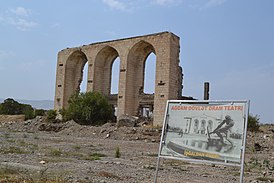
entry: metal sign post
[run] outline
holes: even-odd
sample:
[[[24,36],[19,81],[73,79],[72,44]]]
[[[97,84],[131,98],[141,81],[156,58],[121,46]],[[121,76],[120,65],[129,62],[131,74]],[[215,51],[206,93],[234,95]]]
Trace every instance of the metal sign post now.
[[[248,121],[249,111],[250,101],[247,101],[247,106],[245,121],[245,133],[243,141],[242,156],[241,166],[240,179],[240,183],[243,183],[244,167],[245,154],[246,140],[247,129]]]
[[[168,107],[168,102],[170,101],[167,101],[165,113],[164,122],[162,129],[162,131],[160,143],[158,156],[157,160],[156,171],[154,179],[154,183],[157,183],[158,171],[159,171],[160,161],[160,153],[162,148],[162,144],[164,143],[163,139],[164,137],[165,129],[167,128],[168,114],[167,115]]]
[[[246,140],[247,126],[250,101],[230,101],[190,100],[170,100],[167,103],[159,150],[156,168],[156,173],[154,179],[154,183],[156,183],[160,164],[161,158],[181,160],[202,163],[219,164],[227,166],[236,166],[241,167],[240,182],[241,183],[243,182],[244,167],[244,159]]]

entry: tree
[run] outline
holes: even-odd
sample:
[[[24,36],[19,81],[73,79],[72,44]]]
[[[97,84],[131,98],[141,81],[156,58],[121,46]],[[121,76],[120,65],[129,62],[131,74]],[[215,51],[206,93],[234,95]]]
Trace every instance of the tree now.
[[[25,116],[25,120],[34,118],[35,116],[34,110],[31,105],[26,104],[22,104],[14,100],[14,99],[9,98],[5,100],[4,101],[1,105],[0,103],[0,114],[5,115],[19,115],[24,114]]]
[[[0,113],[4,115],[18,115],[24,113],[22,112],[22,108],[21,104],[14,100],[14,99],[9,98],[5,100],[3,100],[5,101],[1,104]]]
[[[259,123],[260,123],[259,121],[260,119],[258,115],[253,116],[251,113],[248,117],[248,130],[251,131],[255,132],[259,131],[259,127],[260,127]]]
[[[105,123],[112,118],[113,114],[112,113],[112,108],[108,103],[107,99],[104,96],[97,92],[86,92],[88,93],[83,93],[75,94],[71,96],[68,102],[69,104],[68,108],[64,110],[62,110],[63,118],[64,120],[68,120],[72,119],[76,122],[80,124],[89,125],[96,125]]]

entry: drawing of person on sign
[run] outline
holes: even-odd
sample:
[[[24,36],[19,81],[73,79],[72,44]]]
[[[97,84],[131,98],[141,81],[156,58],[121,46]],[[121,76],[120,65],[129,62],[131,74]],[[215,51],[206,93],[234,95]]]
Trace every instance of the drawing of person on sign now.
[[[212,132],[208,133],[210,139],[210,134],[215,134],[219,137],[222,144],[225,145],[226,143],[224,142],[224,138],[232,145],[233,145],[231,141],[227,138],[228,136],[228,131],[231,131],[231,129],[234,125],[234,122],[229,115],[226,115],[224,120],[215,128]]]

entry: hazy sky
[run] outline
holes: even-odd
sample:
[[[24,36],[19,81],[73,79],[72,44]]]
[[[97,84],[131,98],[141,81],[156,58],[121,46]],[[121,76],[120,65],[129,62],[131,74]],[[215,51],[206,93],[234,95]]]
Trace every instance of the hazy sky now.
[[[203,82],[210,81],[210,99],[217,100],[251,100],[250,112],[261,116],[261,122],[274,122],[274,67],[274,0],[76,0],[49,0],[45,1],[29,0],[1,0],[0,7],[0,98],[10,97],[20,99],[54,99],[57,52],[68,47],[74,47],[96,42],[166,31],[171,31],[181,38],[180,63],[184,70],[184,87],[183,94],[199,99],[203,99]],[[155,76],[153,72],[148,72],[149,77]],[[146,68],[153,69],[152,65]]]

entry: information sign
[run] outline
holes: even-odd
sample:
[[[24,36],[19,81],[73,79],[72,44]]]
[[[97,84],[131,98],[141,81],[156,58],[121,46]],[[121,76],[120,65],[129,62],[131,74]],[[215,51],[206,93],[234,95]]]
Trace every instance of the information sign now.
[[[188,101],[172,100],[167,102],[166,111],[159,152],[159,158],[166,158],[181,159],[190,161],[229,165],[242,166],[243,168],[243,163],[245,144],[249,101]]]

